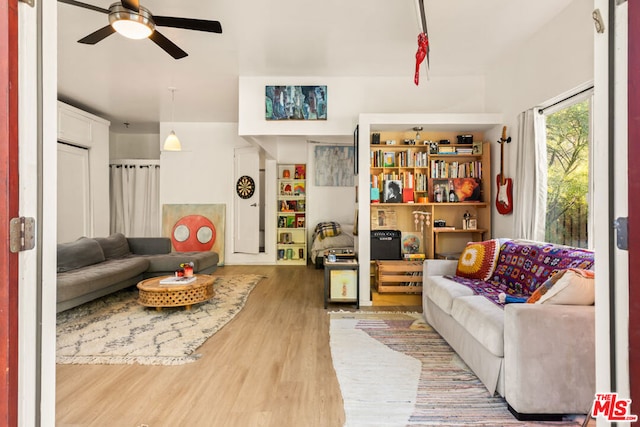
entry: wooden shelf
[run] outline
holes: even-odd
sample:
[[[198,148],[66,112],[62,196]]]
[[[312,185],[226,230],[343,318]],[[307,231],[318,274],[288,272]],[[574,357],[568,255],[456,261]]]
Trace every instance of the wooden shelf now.
[[[427,258],[432,258],[439,252],[460,252],[468,241],[478,241],[491,234],[491,197],[491,143],[486,141],[482,130],[473,131],[464,125],[459,132],[426,129],[421,133],[424,140],[437,142],[443,140],[456,141],[457,135],[471,133],[475,144],[439,144],[439,148],[460,149],[472,149],[482,140],[480,152],[458,153],[431,153],[432,147],[429,142],[413,145],[407,144],[385,145],[384,140],[410,140],[415,137],[415,132],[393,130],[379,131],[382,144],[369,144],[369,182],[378,187],[381,203],[370,203],[370,219],[378,216],[381,210],[386,211],[384,218],[389,218],[389,224],[380,224],[378,220],[370,222],[372,230],[392,227],[409,235],[417,235]],[[473,187],[473,195],[455,196],[461,199],[469,198],[476,201],[447,202],[434,202],[435,188],[447,187],[447,196],[451,186],[462,182],[457,179],[472,178],[481,188]],[[400,180],[403,188],[413,186],[413,203],[384,203],[385,180]],[[475,230],[462,230],[463,217],[467,212],[475,220],[479,228]],[[439,230],[433,227],[434,220],[443,220],[449,226],[456,226],[455,230]],[[411,291],[405,286],[394,286],[399,289],[388,289],[393,283],[382,284],[384,292],[396,292]],[[414,210],[430,214],[430,224],[425,223],[425,217],[416,216]],[[426,204],[417,202],[422,197],[428,197]]]
[[[484,233],[488,231],[487,229],[466,229],[468,230],[462,229],[439,229],[438,227],[434,227],[433,231],[437,234],[440,233]]]

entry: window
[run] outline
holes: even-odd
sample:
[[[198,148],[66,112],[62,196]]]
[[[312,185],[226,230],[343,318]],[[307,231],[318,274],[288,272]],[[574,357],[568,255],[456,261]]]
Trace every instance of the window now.
[[[546,120],[547,184],[547,196],[545,230],[545,240],[549,242],[584,248],[590,247],[589,237],[590,217],[589,211],[590,199],[590,133],[591,89],[584,96],[571,98],[550,108],[542,110]]]

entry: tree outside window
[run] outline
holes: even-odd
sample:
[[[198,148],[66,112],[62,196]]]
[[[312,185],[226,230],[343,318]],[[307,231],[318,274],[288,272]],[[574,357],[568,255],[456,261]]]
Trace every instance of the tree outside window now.
[[[545,240],[549,242],[584,248],[588,247],[588,218],[589,212],[588,203],[589,181],[589,143],[590,103],[588,99],[553,113],[546,115],[547,155],[548,166],[547,175],[547,183],[548,187],[546,221]]]

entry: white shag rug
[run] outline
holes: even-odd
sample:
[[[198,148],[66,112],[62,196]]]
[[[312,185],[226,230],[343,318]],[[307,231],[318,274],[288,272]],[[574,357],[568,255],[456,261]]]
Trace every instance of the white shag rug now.
[[[182,307],[164,308],[160,311],[139,305],[137,301],[138,289],[127,289],[57,314],[57,347],[56,360],[58,364],[118,364],[175,365],[193,362],[201,356],[193,352],[235,316],[243,307],[250,293],[263,276],[248,274],[217,277],[214,283],[214,296],[211,300],[194,305],[190,311]]]

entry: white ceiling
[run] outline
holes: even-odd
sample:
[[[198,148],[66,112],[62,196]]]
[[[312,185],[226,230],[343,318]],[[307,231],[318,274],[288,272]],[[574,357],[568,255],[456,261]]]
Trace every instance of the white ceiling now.
[[[216,20],[221,21],[223,33],[217,34],[163,27],[157,29],[190,55],[177,61],[149,40],[129,40],[115,33],[95,45],[78,44],[77,40],[108,24],[108,15],[58,2],[58,90],[60,99],[111,120],[113,131],[138,133],[157,132],[159,121],[172,121],[171,87],[176,87],[173,120],[179,122],[234,122],[238,120],[238,76],[406,76],[412,83],[419,28],[417,0],[208,0],[184,0],[178,1],[142,0],[141,4],[157,15]],[[532,35],[544,24],[565,8],[573,0],[425,0],[430,46],[430,75],[482,75],[499,54]],[[112,0],[82,0],[106,9]],[[131,123],[127,131],[123,122]]]

